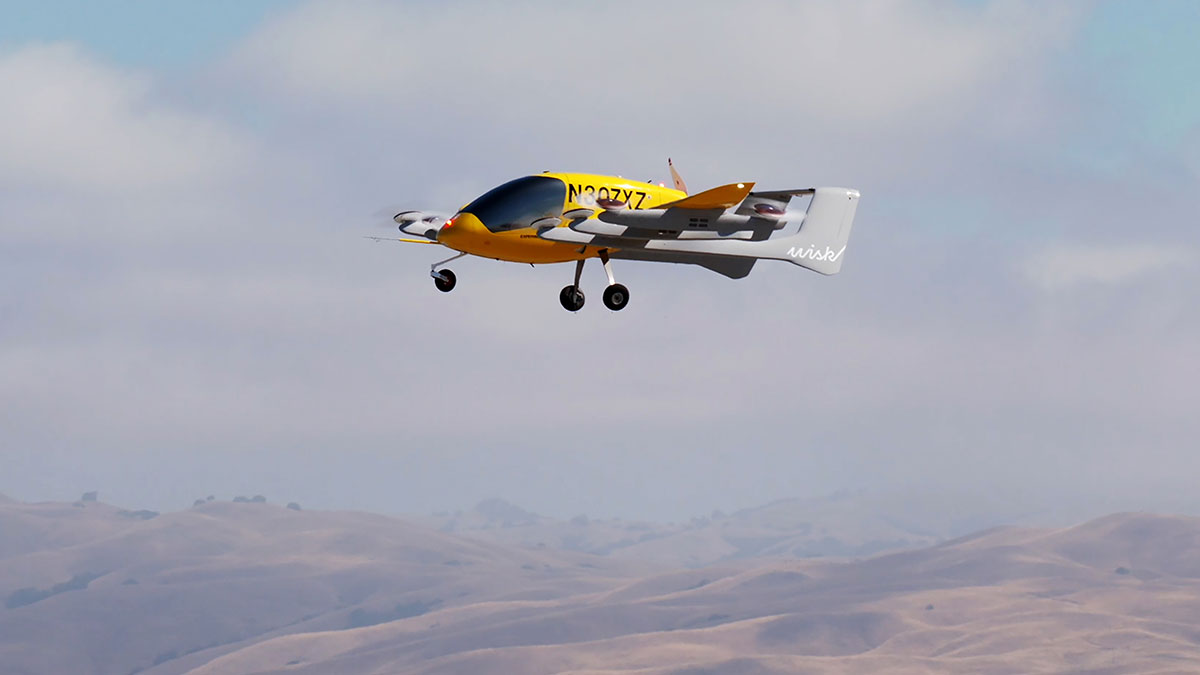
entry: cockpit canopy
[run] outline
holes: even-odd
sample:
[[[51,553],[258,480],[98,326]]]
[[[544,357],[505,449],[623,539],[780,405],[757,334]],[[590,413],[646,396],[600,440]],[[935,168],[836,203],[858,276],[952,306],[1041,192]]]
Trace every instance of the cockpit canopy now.
[[[567,194],[566,184],[559,178],[535,175],[519,178],[503,184],[487,192],[463,208],[462,212],[473,214],[490,232],[502,232],[530,227],[536,220],[562,216]]]

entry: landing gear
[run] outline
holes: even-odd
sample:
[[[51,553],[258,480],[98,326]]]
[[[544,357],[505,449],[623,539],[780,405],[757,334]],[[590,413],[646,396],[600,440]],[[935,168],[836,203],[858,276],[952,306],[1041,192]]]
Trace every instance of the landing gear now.
[[[567,311],[576,312],[582,308],[585,302],[585,298],[584,294],[580,288],[580,279],[584,263],[583,259],[577,261],[573,284],[565,287],[560,291],[560,303]]]
[[[628,302],[629,296],[628,290],[623,284],[614,284],[607,287],[603,294],[603,301],[606,307],[613,311],[619,311],[625,307]]]
[[[467,255],[466,253],[460,253],[448,259],[431,265],[431,270],[430,275],[434,280],[435,285],[437,289],[443,292],[450,292],[456,286],[456,276],[450,269],[438,270],[438,268],[452,261]]]
[[[434,277],[434,282],[437,289],[443,292],[450,292],[456,286],[456,276],[450,269],[445,269],[438,272]]]
[[[584,306],[585,300],[585,295],[576,285],[569,285],[560,290],[560,304],[568,311],[573,312],[577,312]]]
[[[624,285],[616,283],[611,268],[610,261],[607,249],[602,249],[599,253],[609,283],[603,294],[603,301],[606,307],[613,311],[619,311],[627,305],[629,298],[629,291]],[[576,267],[574,283],[563,288],[560,292],[560,303],[567,311],[576,312],[583,307],[585,300],[584,294],[580,288],[580,279],[585,260],[578,260]]]
[[[611,267],[607,249],[601,249],[599,253],[609,284],[603,294],[603,301],[606,307],[613,311],[619,311],[627,305],[629,298],[629,291],[624,285],[616,283]]]

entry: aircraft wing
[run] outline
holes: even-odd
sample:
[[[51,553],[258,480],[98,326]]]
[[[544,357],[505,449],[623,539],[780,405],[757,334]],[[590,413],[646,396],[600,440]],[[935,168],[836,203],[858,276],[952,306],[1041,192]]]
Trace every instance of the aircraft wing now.
[[[743,201],[750,193],[755,183],[736,183],[722,186],[689,196],[677,201],[661,205],[660,209],[678,208],[689,209],[712,209],[716,208],[725,209],[735,206]]]
[[[842,188],[810,188],[793,190],[753,192],[753,183],[739,183],[719,187],[652,209],[612,209],[595,212],[593,218],[577,214],[564,225],[540,229],[538,235],[550,240],[618,250],[627,258],[636,255],[643,259],[662,257],[726,257],[785,260],[824,274],[836,274],[839,270],[859,197],[858,191]],[[790,206],[795,197],[812,198],[804,212]],[[799,226],[796,232],[784,233],[788,223]],[[693,262],[689,260],[669,260],[673,262]]]

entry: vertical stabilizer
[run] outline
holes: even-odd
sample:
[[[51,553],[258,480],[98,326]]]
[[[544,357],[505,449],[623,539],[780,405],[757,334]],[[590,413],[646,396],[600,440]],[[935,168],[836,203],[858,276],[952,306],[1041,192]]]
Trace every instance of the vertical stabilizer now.
[[[777,240],[775,253],[772,257],[790,262],[826,275],[836,274],[840,271],[860,195],[857,190],[841,188],[816,188],[806,213],[800,230],[797,234]]]

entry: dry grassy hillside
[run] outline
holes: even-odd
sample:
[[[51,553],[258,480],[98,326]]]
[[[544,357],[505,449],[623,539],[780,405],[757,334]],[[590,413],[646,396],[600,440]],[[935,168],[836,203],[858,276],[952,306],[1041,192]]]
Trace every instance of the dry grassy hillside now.
[[[548,601],[609,588],[638,572],[632,565],[577,554],[518,550],[430,531],[397,519],[360,513],[300,512],[267,504],[211,503],[183,512],[160,515],[128,511],[101,504],[2,504],[0,513],[0,673],[130,673],[157,665],[201,663],[255,641],[288,633],[346,629],[447,608],[490,601]]]
[[[30,505],[11,502],[0,506],[0,596],[9,599],[0,613],[0,671],[6,673],[145,673],[155,675],[246,673],[688,673],[861,673],[1200,672],[1200,519],[1133,514],[1112,516],[1064,530],[999,528],[929,547],[854,561],[767,558],[696,569],[657,572],[600,556],[513,547],[438,532],[393,518],[354,513],[299,512],[262,504],[207,503],[189,511],[152,517],[94,503]]]
[[[925,549],[852,562],[798,562],[743,569],[706,569],[649,577],[606,593],[567,598],[537,607],[512,603],[453,609],[361,630],[294,636],[263,642],[209,663],[195,673],[414,673],[431,674],[506,673],[863,673],[1200,672],[1200,546],[1200,520],[1123,514],[1061,531],[1000,529]]]

